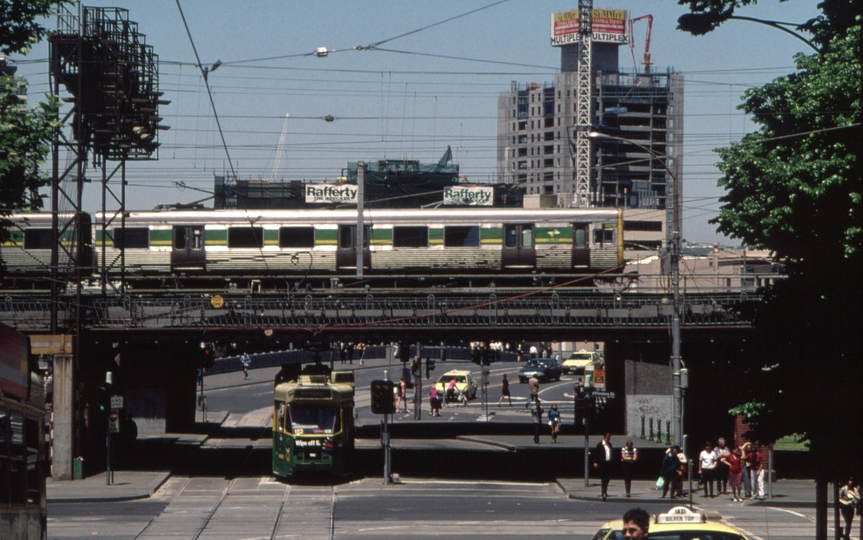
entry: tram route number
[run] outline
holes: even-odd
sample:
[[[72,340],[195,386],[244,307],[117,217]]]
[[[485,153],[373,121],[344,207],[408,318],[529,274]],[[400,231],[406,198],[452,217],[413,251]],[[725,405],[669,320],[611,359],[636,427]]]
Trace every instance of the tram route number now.
[[[210,302],[212,307],[218,309],[223,307],[225,302],[224,303],[224,298],[220,295],[214,295],[213,297],[212,295]]]

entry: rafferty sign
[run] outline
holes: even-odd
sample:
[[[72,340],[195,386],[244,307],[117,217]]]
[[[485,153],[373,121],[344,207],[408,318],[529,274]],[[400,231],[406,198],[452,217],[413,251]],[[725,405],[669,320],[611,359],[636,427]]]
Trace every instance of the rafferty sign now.
[[[592,9],[592,40],[596,42],[618,43],[620,44],[628,42],[627,28],[628,12],[623,10],[601,9]],[[579,23],[579,9],[554,13],[551,16],[551,46],[563,46],[578,43]]]
[[[306,203],[357,203],[357,186],[349,184],[345,185],[323,184],[307,184],[304,189],[305,191],[305,199]]]
[[[472,206],[493,206],[494,187],[451,187],[449,188],[444,188],[443,197],[443,205],[449,205]]]

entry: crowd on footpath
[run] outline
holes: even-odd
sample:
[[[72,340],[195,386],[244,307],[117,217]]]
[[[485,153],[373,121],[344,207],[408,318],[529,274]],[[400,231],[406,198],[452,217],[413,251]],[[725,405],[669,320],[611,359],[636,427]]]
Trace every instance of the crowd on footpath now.
[[[666,452],[660,466],[656,489],[662,491],[661,497],[673,499],[684,496],[683,484],[691,466],[698,479],[698,484],[704,498],[713,498],[724,495],[731,495],[732,502],[743,502],[748,499],[755,500],[765,499],[764,487],[766,468],[760,442],[743,435],[741,444],[733,448],[727,445],[725,438],[718,438],[715,445],[712,441],[707,441],[697,459],[690,462],[678,445],[671,446]],[[631,497],[631,486],[635,468],[639,458],[638,450],[630,439],[618,452],[611,444],[611,433],[607,433],[591,452],[590,463],[600,480],[601,490],[600,495],[604,502],[608,496],[608,486],[612,472],[619,462],[623,477],[626,497]],[[534,423],[538,422],[534,414]]]

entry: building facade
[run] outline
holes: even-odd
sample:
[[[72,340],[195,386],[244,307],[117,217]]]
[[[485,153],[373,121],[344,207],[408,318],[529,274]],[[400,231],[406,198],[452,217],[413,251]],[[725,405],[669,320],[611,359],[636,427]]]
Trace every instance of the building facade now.
[[[590,186],[589,203],[593,206],[666,211],[667,227],[671,231],[671,223],[680,223],[679,207],[682,164],[680,155],[683,139],[683,76],[669,69],[663,73],[651,72],[648,65],[646,72],[623,72],[618,65],[619,43],[594,42],[592,46],[591,79],[591,132],[603,134],[591,139]],[[558,206],[574,206],[576,101],[578,45],[561,46],[561,71],[551,83],[512,83],[510,91],[498,97],[498,151],[497,164],[499,181],[523,186],[527,195],[554,195]]]

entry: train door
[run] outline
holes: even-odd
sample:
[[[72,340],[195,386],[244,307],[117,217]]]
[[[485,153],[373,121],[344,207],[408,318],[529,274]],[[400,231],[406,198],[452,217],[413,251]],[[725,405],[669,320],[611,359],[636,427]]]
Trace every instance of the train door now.
[[[502,267],[505,269],[535,269],[536,261],[535,238],[535,228],[533,224],[505,224],[502,254]]]
[[[173,269],[204,269],[206,265],[206,255],[204,243],[204,226],[198,225],[175,225],[173,228],[171,262]]]
[[[589,224],[585,223],[573,223],[572,228],[573,239],[572,250],[572,269],[589,269],[590,265],[589,230]]]
[[[357,256],[356,251],[356,225],[340,225],[338,233],[337,260],[337,269],[356,269]],[[369,239],[370,235],[370,227],[365,225],[363,237],[363,268],[370,268],[371,264],[370,243]]]

